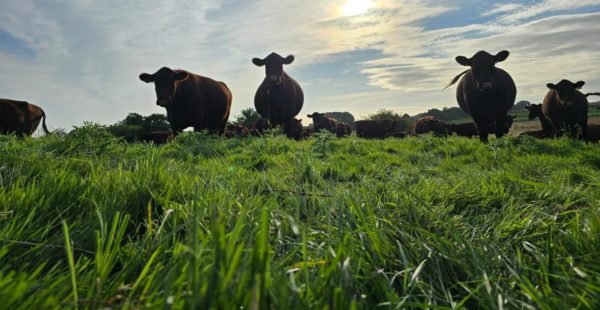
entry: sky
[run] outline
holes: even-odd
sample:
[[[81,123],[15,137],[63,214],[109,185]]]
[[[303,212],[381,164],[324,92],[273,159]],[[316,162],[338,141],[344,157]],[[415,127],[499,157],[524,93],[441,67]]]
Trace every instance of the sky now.
[[[156,0],[1,0],[0,5],[0,98],[22,100],[39,105],[46,111],[49,129],[69,129],[86,121],[108,124],[122,120],[130,111],[142,114],[164,113],[164,109],[156,106],[154,88],[138,79],[140,72],[154,73],[163,66],[186,70],[227,83],[233,93],[232,116],[253,105],[254,93],[264,77],[264,69],[252,65],[251,58],[264,58],[273,51],[285,57],[293,53],[296,61],[284,69],[302,85],[305,95],[305,103],[299,119],[312,112],[349,111],[358,119],[381,109],[391,109],[399,113],[417,114],[431,108],[456,107],[455,88],[441,89],[457,74],[465,70],[453,59],[459,55],[470,57],[481,49],[495,54],[505,49],[512,53],[507,60],[497,65],[511,74],[518,87],[517,101],[541,102],[549,82],[557,83],[564,78],[573,81],[585,80],[584,92],[600,92],[600,0],[475,1],[415,0]]]

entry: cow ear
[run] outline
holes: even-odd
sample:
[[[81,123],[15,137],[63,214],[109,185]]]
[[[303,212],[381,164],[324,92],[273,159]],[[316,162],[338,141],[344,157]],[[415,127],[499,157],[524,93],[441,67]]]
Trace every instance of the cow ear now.
[[[505,50],[498,53],[498,54],[494,56],[494,59],[496,63],[505,61],[508,57],[509,56],[509,52]]]
[[[464,66],[471,66],[471,60],[463,56],[459,56],[455,58],[456,62]]]
[[[557,88],[557,86],[556,85],[552,83],[548,83],[547,86],[548,88],[552,90],[556,90]]]
[[[265,63],[264,60],[257,58],[253,58],[252,61],[254,65],[259,66],[259,67],[264,66]]]
[[[290,55],[285,58],[283,63],[287,65],[292,64],[295,59],[296,58],[292,55]]]
[[[154,76],[146,73],[143,73],[139,75],[139,79],[144,82],[149,83],[155,82],[154,81]]]
[[[581,89],[585,84],[585,82],[583,81],[578,81],[578,82],[574,84],[574,87],[577,89]]]
[[[175,75],[175,80],[177,81],[181,81],[187,79],[189,75],[187,72],[177,72]]]

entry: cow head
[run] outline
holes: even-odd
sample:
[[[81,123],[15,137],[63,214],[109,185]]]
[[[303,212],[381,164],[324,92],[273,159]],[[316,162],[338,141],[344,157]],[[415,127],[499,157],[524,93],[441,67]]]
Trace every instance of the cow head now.
[[[166,107],[170,106],[173,102],[173,97],[176,87],[176,82],[185,80],[188,76],[188,72],[178,71],[174,71],[168,68],[164,67],[160,69],[160,70],[153,74],[144,73],[140,74],[139,79],[147,83],[154,83],[157,99],[156,104],[162,107]]]
[[[580,81],[576,83],[572,83],[571,81],[567,80],[563,80],[556,84],[548,83],[547,86],[548,88],[557,92],[560,102],[566,104],[571,103],[575,101],[576,97],[577,90],[581,89],[585,83],[584,81]]]
[[[528,106],[526,106],[526,108],[529,112],[528,117],[529,120],[532,120],[543,115],[542,109],[542,105],[540,104],[532,104]]]
[[[506,60],[509,55],[509,51],[501,51],[496,55],[492,55],[484,51],[478,51],[473,57],[469,58],[462,56],[455,57],[457,62],[462,65],[471,67],[472,73],[478,90],[482,92],[489,90],[494,89],[495,85],[494,77],[495,67],[496,63]]]
[[[292,63],[295,59],[293,55],[290,55],[285,58],[275,53],[272,53],[264,59],[254,58],[252,61],[255,65],[260,67],[265,66],[266,78],[269,83],[273,85],[280,85],[283,81],[283,73],[284,75],[283,65],[288,65]]]

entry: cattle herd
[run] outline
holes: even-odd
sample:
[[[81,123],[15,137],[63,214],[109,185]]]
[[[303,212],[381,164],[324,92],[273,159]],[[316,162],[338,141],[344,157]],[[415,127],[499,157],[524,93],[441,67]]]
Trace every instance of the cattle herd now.
[[[254,102],[255,108],[260,116],[252,128],[228,124],[233,95],[225,83],[182,70],[174,70],[164,67],[153,74],[143,73],[139,76],[141,81],[155,84],[156,104],[165,108],[172,132],[175,136],[190,126],[196,131],[208,130],[209,133],[234,137],[261,136],[267,130],[280,126],[288,137],[299,141],[317,131],[326,130],[341,138],[352,134],[352,126],[317,112],[307,115],[313,122],[313,128],[304,128],[300,119],[296,118],[303,106],[304,96],[301,85],[284,71],[283,66],[292,64],[295,58],[291,55],[284,58],[274,52],[263,59],[257,58],[251,59],[254,65],[265,68],[265,78],[256,91]],[[502,51],[495,55],[480,51],[470,58],[459,56],[455,59],[457,63],[468,68],[453,79],[446,88],[458,82],[456,97],[459,107],[473,119],[473,123],[457,124],[448,124],[432,117],[425,117],[417,120],[414,129],[415,134],[433,133],[438,136],[454,134],[467,137],[478,136],[482,142],[487,142],[490,134],[500,137],[508,133],[515,117],[508,115],[508,111],[514,106],[517,91],[516,86],[510,74],[494,65],[507,60],[509,51]],[[528,108],[530,121],[539,117],[543,130],[524,134],[541,138],[556,137],[566,133],[588,142],[590,131],[599,131],[593,126],[588,127],[588,96],[600,93],[582,94],[580,90],[586,82],[581,81],[574,83],[568,80],[562,80],[557,84],[547,83],[548,91],[541,105],[532,104]],[[0,99],[0,133],[7,134],[13,133],[22,136],[33,134],[41,121],[47,135],[44,111],[38,106],[21,101]],[[356,134],[361,137],[373,138],[404,137],[408,133],[395,131],[396,123],[390,120],[364,120],[355,122]],[[163,133],[150,133],[146,139],[168,141],[171,135]]]

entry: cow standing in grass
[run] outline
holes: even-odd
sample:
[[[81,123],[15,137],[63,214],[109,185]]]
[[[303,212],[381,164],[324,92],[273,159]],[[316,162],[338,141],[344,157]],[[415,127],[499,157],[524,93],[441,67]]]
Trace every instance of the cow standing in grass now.
[[[256,92],[254,101],[256,110],[261,116],[269,121],[269,125],[273,127],[279,125],[283,126],[284,132],[288,135],[291,123],[294,117],[299,113],[303,106],[304,96],[302,89],[298,83],[283,70],[283,65],[290,65],[294,60],[294,56],[291,55],[285,58],[275,53],[272,53],[264,59],[254,58],[252,61],[255,65],[260,67],[264,66],[266,76]]]
[[[338,122],[336,125],[336,134],[337,138],[341,138],[346,136],[350,136],[352,132],[352,129],[350,125],[346,123],[342,122]]]
[[[541,127],[542,127],[542,131],[546,137],[549,137],[553,135],[553,127],[549,120],[545,118],[544,112],[543,114],[542,104],[532,104],[528,106],[526,106],[526,108],[529,112],[528,114],[528,118],[530,121],[539,118]],[[539,137],[539,134],[534,135]]]
[[[587,141],[588,103],[587,97],[579,91],[585,85],[585,81],[581,81],[574,83],[568,80],[562,80],[557,84],[547,83],[549,90],[544,99],[542,106],[543,114],[552,126],[553,134],[556,136],[561,135],[565,131],[569,132],[572,137],[578,137]]]
[[[313,123],[315,131],[326,130],[332,132],[330,133],[334,133],[336,132],[336,128],[337,122],[334,120],[326,116],[323,113],[315,112],[312,114],[307,115],[307,117],[311,118],[313,121]]]
[[[232,100],[232,93],[224,83],[182,70],[174,70],[164,67],[153,74],[143,73],[138,77],[145,83],[154,83],[157,100],[156,104],[166,109],[168,118],[172,131],[176,135],[189,127],[193,127],[195,131],[201,131],[205,129],[214,134],[223,134],[229,117]]]
[[[431,116],[427,116],[417,120],[415,123],[414,130],[416,135],[428,133],[432,133],[436,136],[447,136],[450,131],[449,125],[443,121],[435,118]]]
[[[508,112],[513,106],[516,98],[516,86],[512,78],[506,71],[495,67],[496,63],[506,60],[509,55],[509,51],[502,51],[496,55],[492,55],[484,51],[479,51],[472,58],[468,58],[461,56],[456,57],[456,61],[461,65],[471,67],[469,69],[456,76],[449,84],[446,88],[456,83],[462,77],[458,85],[456,95],[459,107],[473,118],[477,129],[487,129],[490,125],[494,127],[494,132],[497,137],[501,137],[506,134],[505,119]],[[488,130],[478,130],[479,137],[482,142],[488,142]]]
[[[302,121],[303,120],[294,118],[290,123],[288,132],[286,133],[287,137],[295,140],[298,141],[303,139],[303,130]]]
[[[15,134],[20,137],[25,136],[30,136],[35,132],[41,121],[43,130],[47,135],[49,132],[45,123],[46,116],[44,111],[38,106],[22,101],[18,101],[7,99],[0,99],[0,134]]]

